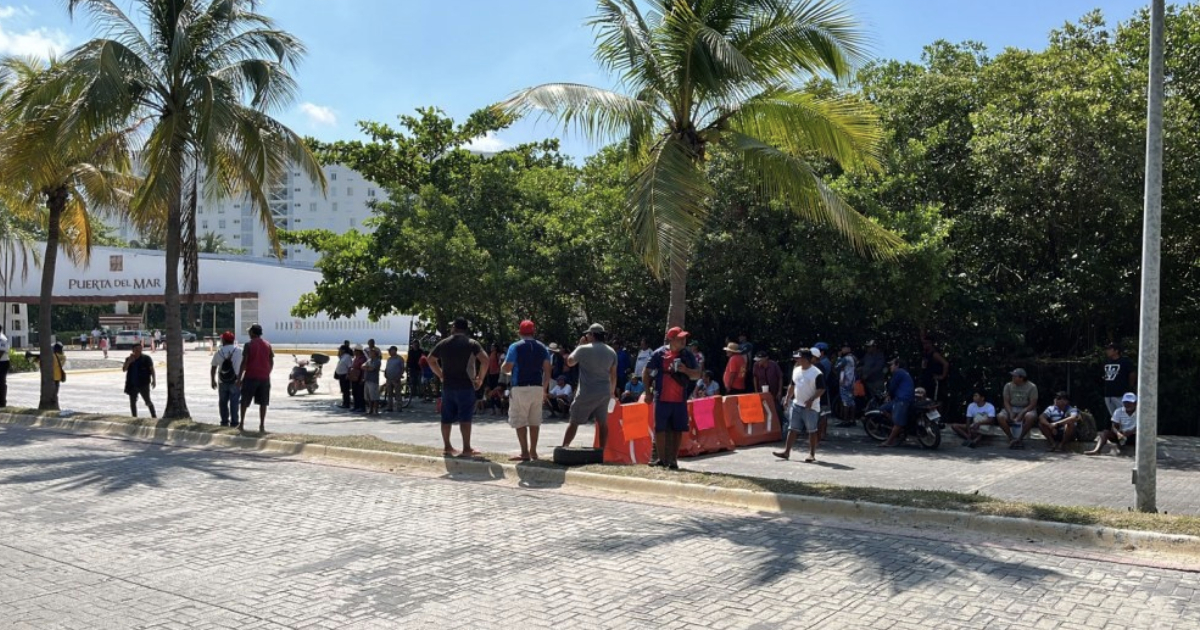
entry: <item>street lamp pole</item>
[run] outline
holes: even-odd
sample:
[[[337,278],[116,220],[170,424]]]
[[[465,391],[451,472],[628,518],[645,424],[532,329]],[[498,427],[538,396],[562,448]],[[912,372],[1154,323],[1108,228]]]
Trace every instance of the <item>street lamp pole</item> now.
[[[1138,371],[1139,391],[1135,481],[1137,510],[1144,512],[1156,512],[1156,452],[1158,409],[1157,401],[1158,389],[1161,251],[1164,73],[1164,34],[1165,0],[1153,0],[1151,9],[1147,125],[1141,303]]]

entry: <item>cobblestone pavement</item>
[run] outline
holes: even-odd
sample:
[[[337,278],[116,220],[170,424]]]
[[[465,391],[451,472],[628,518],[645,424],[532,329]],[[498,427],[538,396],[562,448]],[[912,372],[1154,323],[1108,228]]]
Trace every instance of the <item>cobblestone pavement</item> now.
[[[0,426],[0,618],[7,629],[88,628],[923,628],[1196,628],[1200,622],[1200,583],[1195,574],[1069,557],[1062,548],[1033,553],[955,540],[931,540],[857,530],[781,516],[630,502],[607,497],[457,480],[399,476],[237,453],[184,449]]]
[[[822,447],[819,466],[773,459],[768,446],[686,460],[683,467],[697,470],[848,485],[978,492],[1004,499],[1068,505],[1105,506],[1122,509],[1134,506],[1134,489],[1131,483],[1132,456],[1088,458],[1078,454],[1046,453],[1038,440],[1022,451],[1010,451],[996,440],[978,449],[963,448],[947,430],[940,450],[929,452],[914,446],[880,450],[865,437],[861,428],[831,429],[831,437]],[[370,418],[336,409],[339,398],[328,391],[337,384],[330,376],[322,379],[322,391],[289,398],[284,390],[291,357],[278,356],[268,431],[336,435],[374,435],[383,439],[440,448],[441,442],[433,405],[416,402],[403,413]],[[1166,438],[1160,443],[1159,508],[1171,513],[1200,514],[1200,438]],[[63,408],[77,411],[120,414],[128,413],[121,372],[72,373],[60,393]],[[188,401],[195,419],[216,424],[216,393],[209,388],[209,355],[194,350],[187,355]],[[473,446],[493,453],[516,453],[516,438],[503,416],[479,415],[475,424]],[[36,375],[10,375],[9,402],[15,406],[37,407]],[[541,451],[546,455],[562,438],[566,424],[561,420],[548,420],[544,426]],[[160,387],[152,395],[160,407],[165,401],[165,377],[160,366]],[[72,361],[89,360],[89,352],[72,352]],[[592,439],[592,431],[584,428],[576,444]],[[453,443],[460,445],[457,429]]]

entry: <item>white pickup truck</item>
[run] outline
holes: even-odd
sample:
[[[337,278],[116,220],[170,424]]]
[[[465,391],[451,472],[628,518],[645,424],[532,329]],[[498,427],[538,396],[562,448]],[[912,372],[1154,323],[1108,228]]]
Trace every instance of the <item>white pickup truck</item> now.
[[[142,330],[121,330],[116,333],[113,344],[115,349],[119,349],[132,348],[135,344],[140,342],[144,345],[148,345],[152,337],[150,332]]]

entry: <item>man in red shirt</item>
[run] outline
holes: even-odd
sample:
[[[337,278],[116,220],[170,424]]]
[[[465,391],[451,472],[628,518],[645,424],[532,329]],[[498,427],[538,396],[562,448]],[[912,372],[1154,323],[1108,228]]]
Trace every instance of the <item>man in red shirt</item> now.
[[[241,400],[240,429],[245,431],[245,414],[252,401],[259,406],[260,426],[259,433],[265,433],[265,419],[269,403],[270,387],[270,374],[273,368],[274,355],[270,344],[262,337],[263,331],[261,326],[255,322],[248,330],[251,339],[244,348],[237,382],[241,390]]]
[[[747,367],[747,359],[737,343],[730,342],[725,349],[727,356],[727,363],[724,375],[724,383],[727,395],[743,394],[749,392],[746,385]]]
[[[646,402],[654,404],[656,459],[649,464],[678,471],[678,453],[682,440],[682,434],[690,429],[686,402],[691,381],[699,378],[702,374],[695,356],[685,345],[689,334],[678,327],[673,327],[666,334],[667,344],[653,352],[643,371],[643,380],[647,383]]]

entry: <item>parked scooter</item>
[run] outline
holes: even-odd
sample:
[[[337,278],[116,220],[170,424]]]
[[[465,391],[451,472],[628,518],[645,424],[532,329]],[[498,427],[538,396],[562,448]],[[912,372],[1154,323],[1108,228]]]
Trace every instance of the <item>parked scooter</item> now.
[[[908,421],[903,435],[915,437],[918,444],[925,449],[937,449],[941,442],[941,434],[944,424],[939,411],[937,402],[929,399],[920,399],[910,404],[908,411]],[[870,405],[863,417],[863,426],[868,436],[879,442],[885,441],[889,436],[893,427],[893,421],[889,414],[879,409],[880,404]]]
[[[293,357],[296,364],[291,373],[287,388],[288,396],[295,396],[300,390],[306,390],[310,394],[315,393],[319,386],[319,379],[322,373],[322,366],[330,360],[329,356],[322,354],[312,354],[309,360],[300,360],[297,355]]]

